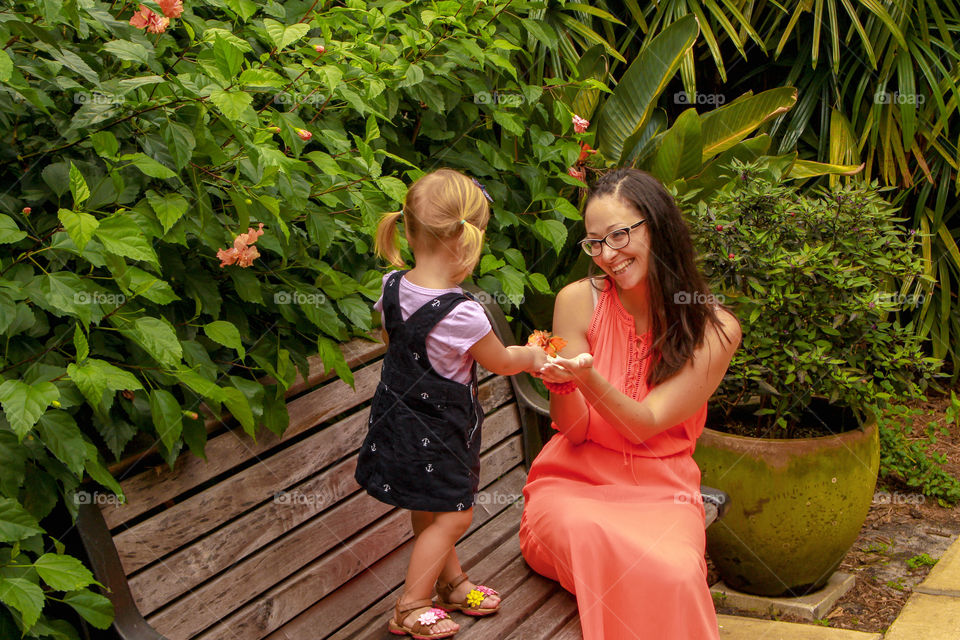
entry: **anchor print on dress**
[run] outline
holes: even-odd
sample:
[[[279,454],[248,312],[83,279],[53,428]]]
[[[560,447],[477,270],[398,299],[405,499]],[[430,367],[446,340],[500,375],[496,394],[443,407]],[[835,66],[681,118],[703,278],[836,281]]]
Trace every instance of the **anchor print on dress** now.
[[[413,358],[418,361],[420,359],[420,355],[416,352],[413,352]]]
[[[421,398],[425,400],[428,399],[429,399],[429,394],[425,392],[421,393]]]
[[[384,485],[383,483],[383,491],[385,492],[389,492],[391,489],[390,485],[385,483]]]
[[[431,307],[436,308],[440,306],[440,302],[439,299],[434,299],[431,304]]]
[[[428,463],[425,468],[426,472],[431,473],[433,472],[434,468],[432,464],[433,463]]]
[[[461,502],[456,505],[457,509],[457,511],[461,511],[465,508],[463,503]]]
[[[370,451],[372,452],[376,452],[377,450],[377,448],[376,443],[371,443],[370,446]]]
[[[422,446],[425,447],[429,446],[430,442],[430,439],[425,437],[424,436],[421,441]]]

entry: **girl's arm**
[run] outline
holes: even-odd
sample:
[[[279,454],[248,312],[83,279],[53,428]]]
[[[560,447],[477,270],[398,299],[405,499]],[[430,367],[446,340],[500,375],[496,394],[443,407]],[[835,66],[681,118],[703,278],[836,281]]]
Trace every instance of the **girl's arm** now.
[[[631,442],[640,443],[692,416],[709,399],[721,382],[742,336],[738,319],[727,311],[720,311],[720,319],[729,341],[722,336],[712,325],[708,325],[703,343],[695,351],[689,362],[674,376],[652,389],[642,401],[633,400],[617,389],[590,367],[580,367],[576,361],[563,358],[553,361],[570,373],[583,396],[614,427]]]
[[[593,284],[588,280],[580,280],[565,287],[558,293],[555,303],[553,323],[553,334],[563,338],[568,342],[561,352],[561,356],[574,357],[589,350],[587,335],[593,312]],[[568,394],[550,394],[550,410],[551,418],[558,430],[572,442],[578,444],[585,440],[589,421],[589,413],[587,403],[583,394],[578,390]],[[569,375],[560,375],[564,379],[569,379]]]
[[[540,347],[528,346],[515,346],[505,347],[492,330],[469,349],[470,355],[482,366],[493,373],[499,375],[512,375],[521,371],[536,372],[546,363],[546,354]]]

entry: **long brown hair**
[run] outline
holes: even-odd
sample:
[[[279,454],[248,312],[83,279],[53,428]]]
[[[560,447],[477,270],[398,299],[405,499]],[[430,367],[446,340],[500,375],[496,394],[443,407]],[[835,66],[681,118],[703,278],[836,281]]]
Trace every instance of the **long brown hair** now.
[[[395,266],[402,267],[404,263],[396,244],[397,224],[402,217],[411,238],[444,239],[459,237],[459,253],[454,259],[460,269],[458,274],[464,278],[471,272],[479,259],[483,246],[483,237],[490,215],[490,208],[482,189],[466,175],[451,169],[440,169],[423,176],[410,186],[406,195],[402,211],[384,214],[378,225],[375,240],[375,251]]]
[[[688,227],[674,200],[659,180],[644,171],[631,168],[621,168],[609,172],[602,176],[588,194],[583,209],[595,198],[610,196],[633,208],[646,220],[645,225],[650,238],[647,282],[651,312],[651,327],[654,339],[651,351],[655,355],[647,374],[647,385],[652,387],[670,378],[683,368],[703,341],[708,325],[713,325],[729,341],[710,296],[709,286],[697,267],[695,252]],[[591,262],[591,278],[596,278],[596,264]],[[613,286],[608,277],[605,286]]]

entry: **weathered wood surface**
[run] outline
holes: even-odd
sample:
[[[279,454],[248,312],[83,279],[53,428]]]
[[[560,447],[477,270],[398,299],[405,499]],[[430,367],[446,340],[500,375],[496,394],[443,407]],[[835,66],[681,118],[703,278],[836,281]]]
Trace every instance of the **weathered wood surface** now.
[[[284,496],[270,501],[137,574],[130,579],[131,590],[142,613],[148,614],[250,555],[263,549],[277,539],[356,491],[358,487],[353,479],[357,457],[353,456],[323,473],[287,490]],[[515,403],[496,410],[485,418],[480,451],[485,452],[519,430],[519,417]],[[392,508],[379,502],[381,509],[359,509],[355,500],[348,505],[338,505],[322,516],[324,520],[352,522],[360,529]],[[310,544],[319,554],[327,551],[315,540]],[[275,581],[283,579],[284,575],[275,575]],[[353,448],[344,453],[356,453]]]
[[[325,472],[295,487],[224,527],[132,577],[129,583],[142,613],[148,614],[185,593],[192,591],[175,609],[187,606],[197,597],[203,597],[194,606],[217,610],[209,602],[224,600],[235,608],[248,600],[236,592],[240,585],[244,592],[255,594],[278,582],[301,566],[317,557],[393,508],[375,500],[348,500],[344,505],[337,502],[359,490],[353,478],[356,462],[355,448],[354,455]],[[480,452],[485,453],[519,431],[516,405],[509,405],[498,410],[486,419]],[[499,455],[483,460],[490,467],[490,478],[516,459],[515,437]],[[198,585],[228,568],[229,572],[194,591]],[[267,547],[295,528],[294,533],[275,544],[277,549],[267,554]],[[271,572],[256,576],[260,566],[271,566]],[[251,563],[239,562],[254,553]],[[314,517],[332,505],[337,505],[321,516]]]
[[[213,478],[266,453],[283,442],[289,440],[329,418],[340,414],[370,399],[380,378],[381,361],[355,372],[355,391],[338,379],[292,401],[288,405],[290,423],[282,438],[268,431],[261,431],[256,442],[239,430],[230,430],[210,440],[206,446],[207,461],[192,455],[180,455],[172,471],[166,464],[141,473],[120,483],[128,502],[122,505],[105,505],[101,510],[109,528],[114,528]]]
[[[296,574],[262,594],[254,601],[242,607],[199,636],[200,640],[226,639],[241,640],[258,640],[281,626],[395,549],[412,537],[409,515],[406,511],[397,510],[343,544],[333,552],[299,570]],[[518,435],[493,448],[481,462],[481,487],[500,475],[495,469],[516,467],[522,459]],[[168,633],[164,627],[157,629],[176,640],[185,636]],[[512,464],[504,460],[508,455],[512,456]],[[516,447],[511,446],[512,441],[518,443]],[[484,467],[492,471],[483,472]]]

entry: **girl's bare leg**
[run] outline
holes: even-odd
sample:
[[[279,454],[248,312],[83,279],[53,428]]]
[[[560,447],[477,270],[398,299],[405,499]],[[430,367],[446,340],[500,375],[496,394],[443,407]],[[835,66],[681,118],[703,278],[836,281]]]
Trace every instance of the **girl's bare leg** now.
[[[401,605],[417,600],[432,598],[435,584],[442,570],[446,568],[451,557],[456,563],[456,558],[453,548],[457,540],[466,531],[472,519],[472,509],[467,511],[430,513],[422,512],[412,512],[412,522],[415,536],[413,549],[408,569],[404,591],[400,598]],[[432,632],[456,631],[460,626],[448,618],[440,621],[432,627]],[[402,622],[406,626],[412,626],[418,617],[426,608],[411,611]]]

